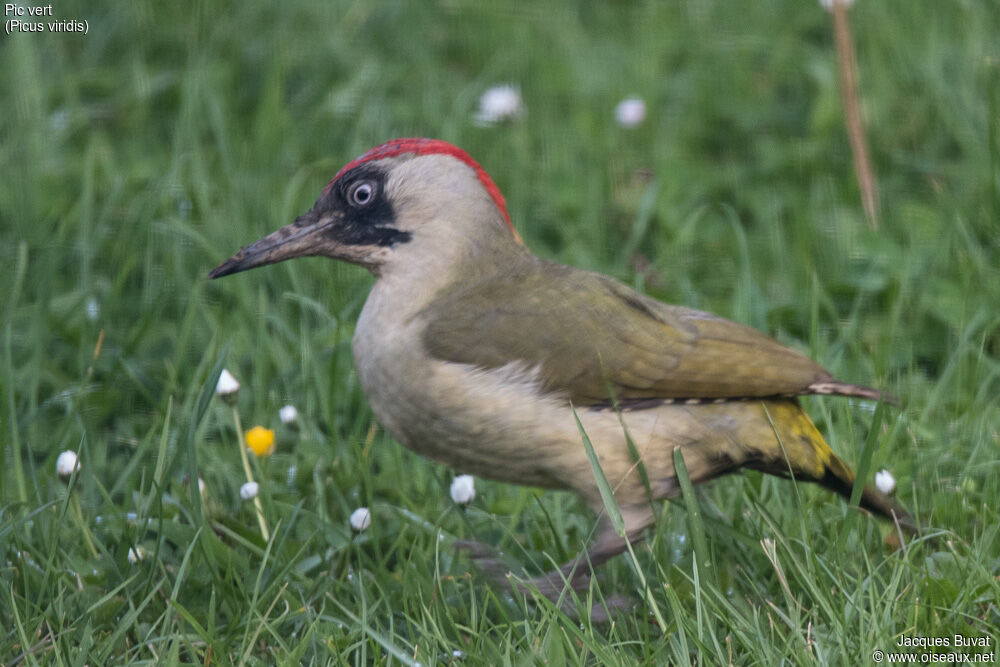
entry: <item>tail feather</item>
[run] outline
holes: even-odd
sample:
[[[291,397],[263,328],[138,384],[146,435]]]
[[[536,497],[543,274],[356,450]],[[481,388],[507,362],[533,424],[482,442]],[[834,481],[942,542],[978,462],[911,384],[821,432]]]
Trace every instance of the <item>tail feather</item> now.
[[[918,525],[909,513],[896,501],[885,494],[869,485],[864,487],[859,503],[862,508],[895,523],[912,533],[919,533]],[[831,453],[831,457],[826,466],[825,475],[816,482],[847,499],[851,498],[855,482],[855,475],[843,460]]]
[[[801,408],[796,401],[767,404],[772,429],[779,439],[770,444],[766,438],[755,439],[755,462],[747,462],[748,466],[772,474],[814,482],[840,495],[846,499],[850,499],[855,485],[855,475],[848,465],[834,453],[806,413]],[[894,500],[871,486],[865,486],[860,499],[860,506],[867,511],[899,524],[909,532],[919,533],[918,525],[906,510]]]
[[[832,380],[810,384],[805,390],[805,394],[833,395],[862,398],[875,401],[882,401],[894,405],[899,405],[899,399],[891,394],[866,386]]]

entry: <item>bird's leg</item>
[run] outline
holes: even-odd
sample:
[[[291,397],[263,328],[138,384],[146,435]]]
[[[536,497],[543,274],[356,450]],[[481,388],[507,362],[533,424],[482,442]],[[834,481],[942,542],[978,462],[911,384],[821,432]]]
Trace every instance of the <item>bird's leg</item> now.
[[[625,524],[625,537],[619,536],[607,515],[602,512],[598,525],[596,538],[589,550],[554,570],[523,582],[518,581],[513,584],[521,594],[526,595],[535,590],[554,602],[558,602],[567,589],[580,592],[587,588],[593,575],[593,569],[626,550],[629,543],[635,542],[653,521],[654,517],[648,505],[620,507]],[[505,582],[509,571],[492,548],[480,542],[457,542],[457,547],[467,551],[479,569],[496,583]],[[595,606],[591,613],[592,621],[606,620],[608,608],[619,607],[627,601],[616,595],[599,608]],[[564,610],[571,610],[570,599],[563,599]]]

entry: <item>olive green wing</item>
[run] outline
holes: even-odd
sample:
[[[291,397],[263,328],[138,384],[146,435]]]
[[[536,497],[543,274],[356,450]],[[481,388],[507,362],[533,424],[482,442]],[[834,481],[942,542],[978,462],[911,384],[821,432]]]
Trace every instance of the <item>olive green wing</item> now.
[[[426,324],[422,340],[432,357],[493,369],[515,361],[539,370],[546,390],[563,394],[578,405],[590,405],[609,401],[609,387],[618,400],[680,398],[699,399],[772,396],[783,394],[813,393],[810,387],[826,385],[832,389],[818,393],[840,393],[841,386],[820,365],[755,330],[700,311],[663,304],[605,276],[537,260],[529,264],[443,292],[421,314]]]

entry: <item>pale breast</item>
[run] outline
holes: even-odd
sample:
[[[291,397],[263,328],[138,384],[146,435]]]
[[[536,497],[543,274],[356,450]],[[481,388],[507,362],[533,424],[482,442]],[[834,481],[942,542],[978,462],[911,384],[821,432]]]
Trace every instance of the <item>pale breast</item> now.
[[[544,463],[544,451],[565,438],[565,422],[560,429],[552,425],[556,410],[539,399],[532,375],[504,368],[486,371],[462,364],[445,362],[419,354],[419,345],[402,344],[407,337],[383,341],[384,345],[372,345],[355,338],[355,356],[362,387],[378,420],[397,441],[419,454],[454,467],[456,471],[504,481],[554,488],[561,486]]]
[[[359,318],[353,344],[356,365],[363,389],[379,422],[400,443],[419,454],[454,467],[455,471],[507,482],[552,488],[574,488],[597,507],[601,503],[591,467],[571,407],[563,396],[543,392],[538,370],[518,361],[490,369],[436,359],[426,354],[422,341],[423,326],[414,310],[405,313],[405,304],[393,309],[375,287]],[[671,451],[676,447],[707,449],[732,437],[733,425],[719,422],[713,406],[666,405],[622,414],[634,444],[646,464],[655,496],[662,497],[675,489]],[[645,497],[619,415],[612,410],[582,409],[577,412],[597,453],[606,476],[624,500]]]

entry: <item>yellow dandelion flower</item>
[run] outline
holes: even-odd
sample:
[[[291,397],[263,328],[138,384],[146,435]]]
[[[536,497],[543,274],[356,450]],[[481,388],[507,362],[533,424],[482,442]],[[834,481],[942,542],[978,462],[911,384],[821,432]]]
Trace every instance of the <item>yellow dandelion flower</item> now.
[[[275,444],[275,438],[274,431],[258,425],[247,431],[245,435],[247,445],[257,457],[262,457],[271,455],[274,451]]]

